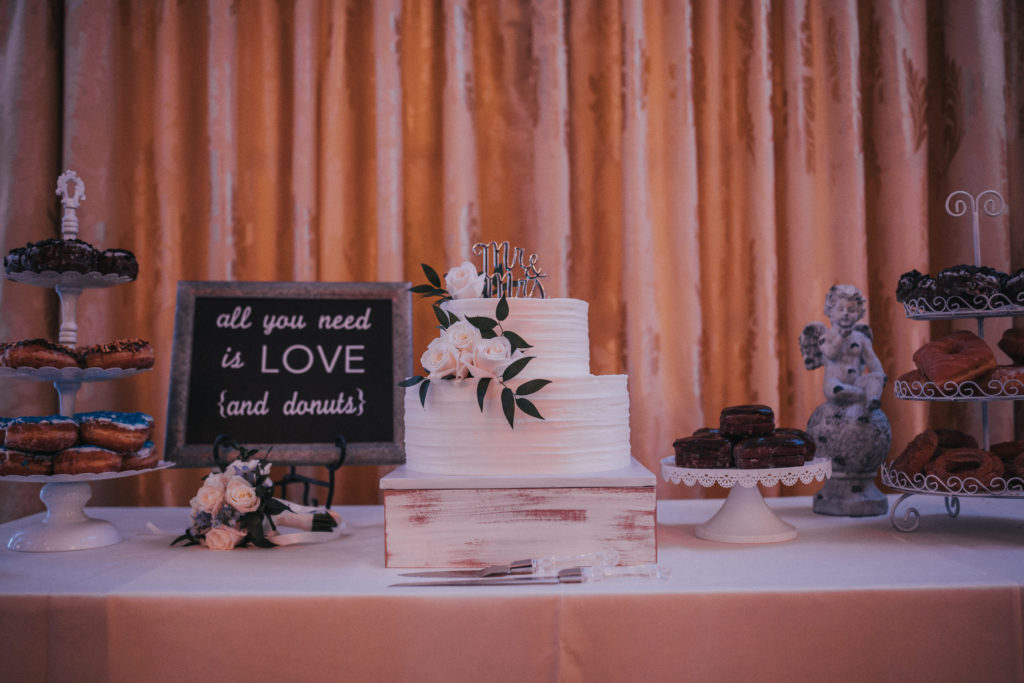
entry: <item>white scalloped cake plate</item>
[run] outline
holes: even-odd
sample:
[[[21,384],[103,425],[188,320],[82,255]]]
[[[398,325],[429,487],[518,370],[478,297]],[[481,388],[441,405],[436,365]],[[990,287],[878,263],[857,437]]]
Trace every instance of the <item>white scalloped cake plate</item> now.
[[[16,282],[38,286],[53,287],[58,285],[88,288],[104,288],[134,281],[131,277],[115,274],[104,274],[97,272],[82,273],[74,271],[66,271],[62,272],[50,271],[35,272],[31,271],[7,272],[7,278]]]
[[[832,474],[831,458],[818,457],[800,466],[772,468],[687,468],[675,466],[675,456],[669,456],[660,460],[662,478],[673,483],[684,483],[688,485],[700,484],[706,486],[716,483],[729,487],[738,484],[749,487],[758,483],[773,485],[781,482],[790,485],[791,480],[809,483],[813,480],[821,481]]]
[[[0,481],[5,481],[31,483],[45,483],[86,482],[130,477],[150,472],[171,468],[175,463],[167,461],[160,461],[152,468],[101,473],[64,474],[44,475],[0,475]]]
[[[43,381],[77,381],[84,382],[103,381],[126,377],[151,370],[151,368],[90,368],[68,367],[64,368],[46,367],[39,368],[23,367],[0,367],[0,377],[7,377]]]

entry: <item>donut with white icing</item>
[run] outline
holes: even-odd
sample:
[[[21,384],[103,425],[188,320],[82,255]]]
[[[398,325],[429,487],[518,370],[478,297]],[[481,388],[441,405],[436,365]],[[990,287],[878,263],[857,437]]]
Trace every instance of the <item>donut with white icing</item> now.
[[[138,451],[152,435],[153,419],[150,415],[140,412],[93,411],[93,412],[78,413],[73,417],[77,423],[82,443],[98,446],[120,453]]]

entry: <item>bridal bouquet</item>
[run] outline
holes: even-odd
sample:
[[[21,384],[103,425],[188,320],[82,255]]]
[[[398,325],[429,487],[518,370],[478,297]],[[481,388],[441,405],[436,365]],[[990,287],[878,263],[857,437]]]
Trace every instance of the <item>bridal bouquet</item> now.
[[[207,475],[190,503],[191,526],[170,544],[203,545],[214,550],[227,550],[237,547],[250,545],[267,548],[313,540],[307,534],[278,534],[277,524],[315,532],[331,532],[342,522],[337,513],[283,501],[273,496],[273,483],[270,477],[271,463],[252,457],[258,452],[235,445],[240,457],[225,465],[221,464]]]

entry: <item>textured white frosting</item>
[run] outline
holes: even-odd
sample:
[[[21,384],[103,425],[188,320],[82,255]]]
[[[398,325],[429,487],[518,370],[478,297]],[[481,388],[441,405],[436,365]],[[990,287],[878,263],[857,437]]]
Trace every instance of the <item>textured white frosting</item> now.
[[[530,298],[509,298],[509,316],[501,324],[504,329],[516,333],[533,347],[522,352],[536,358],[523,369],[520,377],[547,378],[582,376],[590,374],[588,303],[582,300],[565,298],[546,299]],[[482,316],[494,319],[499,299],[491,298],[449,300],[442,307],[464,319],[468,316]]]
[[[514,428],[509,427],[501,408],[500,385],[494,383],[489,387],[481,413],[476,398],[477,380],[431,382],[424,407],[419,403],[419,386],[408,388],[405,395],[405,446],[406,464],[409,469],[432,474],[461,475],[494,475],[584,473],[623,469],[630,465],[629,404],[626,375],[601,376],[561,377],[534,394],[527,396],[545,419],[539,420],[516,410]],[[518,377],[508,384],[518,386]]]

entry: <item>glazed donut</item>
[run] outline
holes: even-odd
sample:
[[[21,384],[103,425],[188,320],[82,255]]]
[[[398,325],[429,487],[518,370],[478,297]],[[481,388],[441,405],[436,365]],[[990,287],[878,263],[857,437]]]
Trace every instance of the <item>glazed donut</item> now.
[[[1024,365],[1000,365],[995,368],[988,377],[988,381],[992,384],[989,388],[994,390],[997,387],[1001,387],[1001,394],[1012,396],[1024,396]]]
[[[726,468],[731,466],[733,448],[731,442],[719,436],[708,435],[706,436],[692,436],[678,439],[673,443],[676,466],[688,468]]]
[[[53,474],[74,474],[115,472],[121,469],[123,458],[121,454],[111,450],[91,445],[81,445],[62,450],[53,457]]]
[[[998,347],[1017,365],[1024,365],[1024,329],[1020,328],[1008,328],[997,343]]]
[[[56,368],[79,367],[79,357],[73,349],[61,344],[52,343],[43,339],[29,339],[10,343],[4,348],[0,361],[0,365],[13,368],[24,367],[36,368],[51,367]]]
[[[1006,477],[1016,476],[1024,478],[1024,447],[1024,441],[1011,441],[994,444],[990,447],[990,451],[1002,460],[1004,467],[1004,473]]]
[[[939,437],[935,430],[928,429],[912,439],[901,453],[892,463],[892,468],[912,477],[922,472],[932,459],[939,447]]]
[[[935,432],[937,436],[939,449],[966,448],[978,448],[979,444],[973,436],[959,430],[948,428],[935,428]]]
[[[913,360],[917,367],[928,379],[942,387],[950,383],[958,384],[978,378],[992,371],[996,366],[996,360],[993,352],[982,339],[972,332],[962,330],[924,344],[913,355]]]
[[[138,338],[121,339],[105,344],[100,344],[81,348],[77,350],[82,360],[82,366],[86,368],[101,368],[140,369],[149,368],[154,365],[154,351],[149,342]]]
[[[756,405],[741,405],[727,407],[721,410],[719,430],[721,435],[735,442],[746,438],[758,436],[770,436],[775,431],[774,414],[771,408],[765,405],[754,404]]]
[[[73,416],[78,425],[82,443],[98,446],[120,453],[133,452],[139,450],[152,435],[153,419],[150,415],[139,412],[122,413],[109,411],[94,411],[96,412],[79,413]]]
[[[934,476],[948,487],[953,488],[956,484],[952,479],[957,477],[962,487],[970,479],[976,480],[983,486],[988,487],[994,479],[1002,476],[1004,472],[1003,461],[992,452],[974,448],[959,448],[946,451],[942,453],[926,466],[926,473]]]
[[[791,437],[800,439],[806,444],[807,452],[805,456],[806,461],[812,460],[816,451],[816,444],[813,438],[805,431],[796,428],[780,427],[775,430],[775,436],[784,437]]]
[[[0,446],[4,445],[5,434],[6,436],[6,430],[8,426],[11,421],[11,418],[0,418]]]
[[[39,474],[48,475],[52,473],[53,457],[49,455],[30,453],[8,448],[0,447],[0,475],[32,475]]]
[[[159,455],[152,441],[146,441],[138,451],[124,454],[121,469],[123,470],[138,470],[151,468],[158,464],[159,460]]]
[[[20,417],[12,419],[6,429],[4,446],[11,449],[36,453],[48,453],[65,449],[74,445],[78,439],[78,426],[74,419],[59,415],[53,415],[42,417]]]

